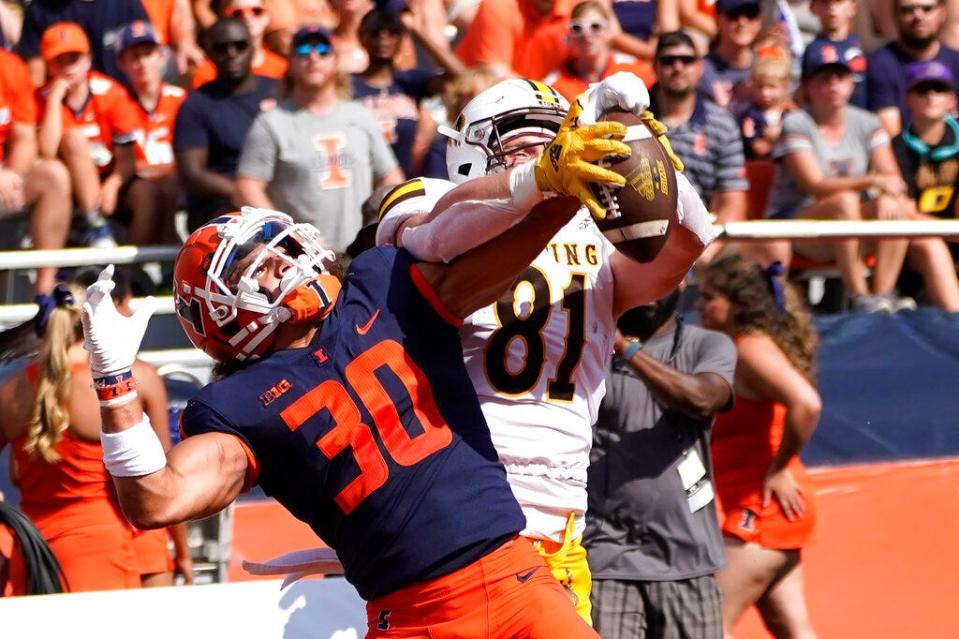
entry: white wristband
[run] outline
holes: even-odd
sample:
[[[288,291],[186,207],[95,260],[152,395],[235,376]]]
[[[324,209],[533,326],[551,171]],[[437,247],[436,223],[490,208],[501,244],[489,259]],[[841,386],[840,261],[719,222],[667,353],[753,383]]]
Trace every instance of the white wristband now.
[[[509,184],[512,201],[516,206],[530,208],[545,197],[536,183],[535,174],[536,158],[512,168],[509,177]]]
[[[166,456],[161,443],[153,429],[147,414],[143,413],[142,420],[132,427],[116,433],[100,432],[104,463],[108,472],[114,477],[136,477],[150,474],[166,467]]]

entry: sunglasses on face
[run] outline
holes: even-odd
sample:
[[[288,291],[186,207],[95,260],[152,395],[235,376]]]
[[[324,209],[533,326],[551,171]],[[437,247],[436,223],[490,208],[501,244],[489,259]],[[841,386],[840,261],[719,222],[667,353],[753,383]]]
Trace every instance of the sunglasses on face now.
[[[907,16],[916,13],[928,14],[935,10],[940,5],[936,4],[910,4],[906,5],[900,5],[898,9],[899,14]]]
[[[660,65],[668,68],[674,66],[677,62],[684,66],[688,66],[696,62],[697,58],[692,55],[664,55],[659,57],[659,63]]]
[[[941,93],[943,94],[952,92],[952,88],[945,84],[940,82],[920,82],[909,89],[909,92],[925,96],[931,93]]]
[[[583,35],[587,33],[596,34],[606,29],[608,25],[605,22],[597,21],[595,22],[571,22],[569,25],[569,32],[574,35]]]
[[[216,42],[212,44],[211,47],[214,52],[218,54],[226,54],[232,49],[239,53],[243,53],[250,47],[250,43],[248,41],[239,40],[235,41]]]
[[[251,7],[231,8],[225,11],[225,16],[231,18],[261,17],[265,12],[265,7],[260,6]]]
[[[306,42],[296,45],[293,49],[294,54],[298,57],[306,58],[311,56],[312,52],[316,52],[320,57],[324,57],[330,54],[332,50],[330,44],[323,42],[312,43]]]
[[[735,21],[741,17],[745,17],[750,20],[758,19],[760,15],[760,8],[755,5],[746,5],[748,6],[741,7],[727,13],[726,16],[728,20]]]

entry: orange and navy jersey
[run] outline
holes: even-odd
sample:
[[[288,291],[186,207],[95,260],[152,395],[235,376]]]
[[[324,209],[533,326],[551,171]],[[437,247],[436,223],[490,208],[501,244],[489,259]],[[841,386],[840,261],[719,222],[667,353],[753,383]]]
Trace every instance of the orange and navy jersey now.
[[[288,65],[287,59],[267,49],[263,49],[264,56],[259,64],[254,64],[251,70],[253,74],[281,80],[286,72]],[[197,88],[217,78],[217,69],[209,59],[204,59],[195,72],[192,81],[193,88]]]
[[[139,123],[135,105],[124,88],[110,77],[92,70],[88,76],[89,95],[87,100],[78,112],[65,104],[62,108],[63,124],[64,130],[77,127],[81,127],[89,142],[91,157],[101,173],[108,172],[112,163],[114,144],[123,144],[132,142]],[[37,90],[37,98],[42,110],[49,91],[49,83]]]
[[[367,601],[413,584],[451,573],[493,550],[522,530],[526,521],[511,491],[464,364],[458,329],[461,323],[442,304],[407,252],[389,246],[368,250],[353,261],[331,314],[324,320],[310,346],[276,351],[202,390],[182,412],[181,429],[185,436],[218,431],[238,437],[248,454],[248,483],[256,482],[293,514],[310,525],[325,543],[336,550],[349,581]]]
[[[18,56],[0,48],[0,161],[5,157],[5,146],[13,124],[23,124],[34,126],[37,121],[37,108],[29,73],[25,63]]]
[[[174,126],[179,109],[186,97],[186,91],[179,87],[164,83],[161,89],[160,97],[155,109],[150,113],[134,98],[135,111],[138,118],[138,125],[134,133],[134,140],[138,175],[145,177],[165,174],[173,168],[174,162],[172,143]]]

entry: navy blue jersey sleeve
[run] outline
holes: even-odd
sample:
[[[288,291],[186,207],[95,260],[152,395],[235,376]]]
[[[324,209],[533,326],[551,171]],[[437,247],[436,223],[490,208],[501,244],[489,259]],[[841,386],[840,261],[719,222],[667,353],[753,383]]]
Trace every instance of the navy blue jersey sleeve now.
[[[244,489],[246,490],[256,483],[259,475],[259,463],[253,452],[253,447],[248,438],[244,435],[227,419],[220,413],[205,403],[195,400],[190,400],[180,415],[180,422],[179,426],[181,439],[185,439],[192,436],[208,433],[223,433],[237,437],[245,450],[248,461],[248,465]]]
[[[463,321],[447,308],[418,267],[415,258],[405,250],[384,246],[365,251],[350,265],[349,276],[352,285],[360,285],[366,287],[365,293],[372,299],[384,301],[393,313],[402,320],[415,320],[418,315],[429,314],[437,317],[457,329]],[[389,272],[389,278],[383,276],[384,272]]]
[[[209,148],[209,136],[203,113],[203,99],[201,94],[195,93],[187,97],[178,112],[174,128],[174,134],[173,145],[175,150],[184,150],[194,148]]]

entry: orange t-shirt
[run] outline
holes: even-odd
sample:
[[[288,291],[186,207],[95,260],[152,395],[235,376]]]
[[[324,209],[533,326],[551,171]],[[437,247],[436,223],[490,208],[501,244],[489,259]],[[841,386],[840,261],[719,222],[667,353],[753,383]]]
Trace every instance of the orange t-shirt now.
[[[62,459],[54,463],[48,463],[27,453],[24,447],[28,433],[26,427],[23,433],[11,442],[21,496],[21,510],[33,521],[61,563],[71,591],[81,591],[139,587],[140,581],[137,562],[133,547],[134,529],[121,514],[111,479],[104,466],[102,446],[99,441],[86,441],[67,429],[55,447]],[[24,372],[35,388],[39,370],[39,362],[30,362]],[[86,361],[73,364],[74,375],[88,369]]]
[[[571,102],[580,94],[586,91],[589,83],[571,73],[568,63],[561,68],[547,75],[543,81],[554,88],[567,99]],[[655,75],[651,65],[644,61],[617,61],[611,53],[601,80],[617,72],[622,71],[632,72],[644,81],[647,86],[652,86],[655,82]]]
[[[64,103],[62,107],[63,126],[65,130],[77,127],[81,127],[89,142],[91,157],[101,174],[107,173],[111,168],[114,144],[132,143],[139,122],[135,105],[124,88],[117,82],[105,75],[92,70],[88,75],[89,97],[79,111],[75,111]],[[37,91],[37,98],[41,112],[44,110],[50,84],[46,84]]]
[[[174,7],[175,0],[140,0],[161,43],[166,45],[169,41],[169,28],[171,23]]]
[[[484,0],[480,5],[475,17],[456,49],[455,53],[464,64],[471,67],[483,63],[499,64],[511,69],[521,77],[538,80],[543,78],[554,69],[557,61],[565,57],[565,37],[572,0],[556,0],[551,14],[545,17],[536,10],[531,0]]]
[[[13,124],[24,124],[35,126],[37,122],[37,107],[27,66],[18,56],[0,48],[0,162],[5,156],[5,145]]]
[[[137,170],[137,174],[143,177],[153,177],[168,173],[174,166],[172,139],[175,122],[179,109],[186,97],[186,91],[180,87],[163,83],[159,100],[154,112],[147,112],[138,101],[134,101],[139,124],[134,136]]]
[[[253,65],[252,74],[278,79],[282,78],[286,71],[288,64],[287,59],[267,49],[264,49],[264,55],[263,59],[259,65]],[[215,67],[209,59],[204,59],[195,71],[192,82],[193,88],[197,88],[217,78],[217,72]]]

